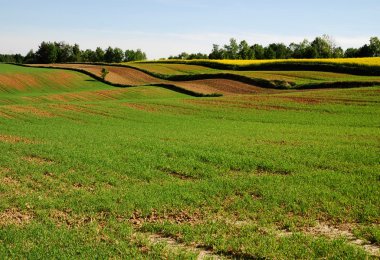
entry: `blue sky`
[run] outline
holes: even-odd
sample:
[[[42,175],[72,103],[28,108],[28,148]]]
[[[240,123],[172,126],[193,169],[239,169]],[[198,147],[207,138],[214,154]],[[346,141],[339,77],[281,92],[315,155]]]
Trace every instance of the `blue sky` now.
[[[36,49],[41,41],[65,41],[69,43],[78,43],[82,49],[89,48],[115,46],[125,49],[141,48],[147,52],[149,58],[157,58],[177,54],[182,51],[193,52],[210,52],[213,42],[222,45],[232,37],[240,40],[245,39],[250,43],[267,44],[273,42],[298,42],[305,38],[311,40],[315,37],[324,34],[331,35],[339,46],[348,47],[357,47],[366,43],[371,36],[380,36],[380,0],[317,0],[290,0],[286,1],[276,0],[154,0],[119,0],[67,0],[63,1],[45,0],[0,0],[0,53],[25,53],[31,48]]]

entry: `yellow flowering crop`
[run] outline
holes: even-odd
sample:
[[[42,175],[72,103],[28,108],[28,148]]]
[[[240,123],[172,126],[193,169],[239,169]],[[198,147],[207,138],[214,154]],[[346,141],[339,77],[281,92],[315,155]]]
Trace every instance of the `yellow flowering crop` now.
[[[207,62],[208,63],[216,63],[221,64],[243,66],[264,64],[267,63],[320,63],[343,64],[357,65],[372,66],[380,66],[380,57],[374,57],[370,58],[340,58],[332,59],[334,58],[328,59],[283,59],[261,60],[167,60],[163,62],[173,62],[175,63],[180,61],[181,62],[192,64],[203,63]],[[161,61],[156,61],[159,62]]]

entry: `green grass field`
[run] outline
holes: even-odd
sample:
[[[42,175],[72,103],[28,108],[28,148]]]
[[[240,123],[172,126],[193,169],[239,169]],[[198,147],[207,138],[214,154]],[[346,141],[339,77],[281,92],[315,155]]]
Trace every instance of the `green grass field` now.
[[[114,88],[77,72],[0,65],[0,249],[0,258],[103,258],[196,259],[200,253],[206,257],[257,259],[321,258],[330,259],[365,259],[379,255],[380,233],[380,87],[277,92],[273,94],[241,95],[212,98],[196,98],[158,87]]]

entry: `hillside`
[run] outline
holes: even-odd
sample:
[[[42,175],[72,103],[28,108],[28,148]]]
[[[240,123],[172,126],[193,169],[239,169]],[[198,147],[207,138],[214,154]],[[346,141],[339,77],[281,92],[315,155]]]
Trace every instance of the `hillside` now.
[[[74,69],[86,72],[97,77],[100,77],[102,68],[104,67],[110,72],[106,79],[108,83],[124,86],[159,85],[176,90],[180,92],[184,90],[189,92],[189,94],[202,96],[203,95],[219,95],[242,94],[264,92],[268,91],[264,88],[258,87],[254,85],[228,79],[217,74],[213,77],[209,78],[200,77],[200,79],[176,80],[175,81],[156,76],[128,66],[116,66],[81,64],[50,64],[46,65],[40,64],[32,65],[29,66],[62,68]]]
[[[101,73],[100,72],[103,67],[111,72],[107,77],[107,81],[114,84],[120,84],[125,86],[154,85],[160,84],[169,85],[175,88],[187,90],[197,95],[207,95],[220,94],[224,95],[253,93],[273,91],[273,89],[304,89],[327,88],[343,88],[378,85],[380,81],[380,76],[362,76],[348,73],[316,71],[310,70],[268,70],[270,71],[252,69],[243,71],[232,69],[228,70],[214,69],[198,65],[178,64],[174,61],[165,63],[155,62],[144,62],[106,65],[108,64],[64,64],[34,65],[35,66],[67,68],[81,70],[99,77]]]
[[[0,69],[0,212],[0,258],[65,258],[178,259],[265,259],[327,259],[365,259],[379,257],[380,189],[379,142],[380,86],[302,90],[268,89],[227,79],[168,80],[152,76],[137,69],[110,66],[109,81],[136,84],[136,87],[116,87],[96,80],[102,65],[75,65],[77,69],[85,69],[89,74],[60,68],[35,68],[1,64]],[[210,86],[209,91],[220,91],[224,97],[199,97],[179,92],[180,87],[196,91],[204,90],[200,86]],[[187,74],[187,67],[180,67],[181,73]],[[191,72],[204,69],[191,66]],[[178,87],[171,90],[167,82]],[[168,71],[165,75],[176,74]]]

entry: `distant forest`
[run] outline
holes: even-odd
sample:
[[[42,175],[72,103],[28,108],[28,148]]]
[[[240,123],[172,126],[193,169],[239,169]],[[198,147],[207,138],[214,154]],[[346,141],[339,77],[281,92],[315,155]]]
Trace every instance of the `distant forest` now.
[[[10,55],[4,55],[0,54],[0,62],[25,63],[30,63],[28,64],[37,63],[45,64],[52,63],[84,62],[95,62],[118,63],[123,62],[145,60],[147,59],[146,54],[139,49],[135,50],[127,50],[123,51],[122,49],[109,47],[104,50],[98,46],[95,51],[90,49],[81,50],[78,44],[71,45],[64,42],[42,42],[36,52],[31,49],[25,57],[20,54]]]
[[[359,48],[349,48],[344,51],[341,47],[337,46],[333,39],[327,35],[323,35],[322,37],[317,37],[311,42],[306,39],[300,43],[292,43],[287,46],[282,43],[272,43],[265,47],[259,44],[250,45],[247,41],[244,40],[239,43],[234,38],[230,39],[230,42],[222,47],[218,45],[214,44],[210,54],[195,53],[191,54],[184,52],[176,56],[169,57],[169,59],[182,59],[186,60],[197,59],[240,59],[244,60],[263,59],[288,59],[292,58],[296,59],[331,58],[344,58],[367,57],[376,57],[380,56],[380,41],[378,37],[374,37],[370,38],[369,44],[366,44]]]
[[[222,47],[216,44],[213,45],[211,53],[207,54],[197,53],[189,54],[184,52],[176,56],[171,56],[167,59],[180,59],[184,60],[201,59],[241,59],[245,60],[260,59],[288,59],[292,58],[297,59],[304,58],[308,59],[317,58],[344,58],[367,57],[380,57],[380,41],[378,37],[371,37],[368,43],[359,48],[349,48],[345,50],[338,46],[331,37],[327,35],[322,36],[317,37],[312,41],[305,40],[299,43],[292,43],[288,46],[282,43],[272,43],[265,47],[259,44],[250,45],[247,41],[243,40],[239,44],[236,39],[230,39],[230,42]],[[147,59],[145,52],[139,50],[125,50],[109,47],[104,50],[99,47],[94,50],[89,49],[85,50],[81,50],[78,44],[71,45],[64,42],[42,42],[35,53],[32,49],[25,57],[20,54],[10,55],[4,55],[0,54],[0,62],[27,63],[55,63],[78,62],[99,62],[114,63],[145,60]]]

